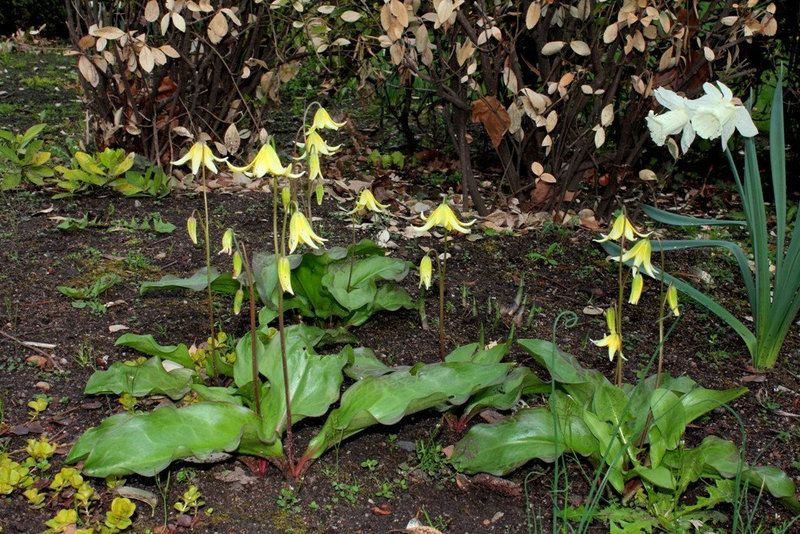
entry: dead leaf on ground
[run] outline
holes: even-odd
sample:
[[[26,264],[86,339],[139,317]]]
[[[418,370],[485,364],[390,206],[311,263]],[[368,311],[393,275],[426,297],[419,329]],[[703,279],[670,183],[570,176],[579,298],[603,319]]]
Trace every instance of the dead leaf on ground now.
[[[236,465],[232,471],[224,471],[221,473],[214,474],[214,478],[223,482],[230,483],[237,482],[243,485],[252,484],[257,482],[258,478],[247,474],[240,466]]]

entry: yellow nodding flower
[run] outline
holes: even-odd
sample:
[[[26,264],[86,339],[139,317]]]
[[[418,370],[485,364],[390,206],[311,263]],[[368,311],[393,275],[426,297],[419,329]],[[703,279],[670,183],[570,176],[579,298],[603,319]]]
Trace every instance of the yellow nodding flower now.
[[[430,257],[427,254],[421,259],[419,267],[419,272],[420,278],[419,287],[425,286],[426,289],[430,289],[432,282],[432,262]]]
[[[198,242],[197,231],[197,221],[193,212],[187,220],[187,231],[189,235],[190,239],[195,246]]]
[[[608,347],[609,360],[613,362],[614,355],[618,353],[621,358],[625,359],[622,353],[622,347],[621,336],[617,333],[615,325],[615,313],[613,309],[608,309],[606,312],[607,325],[610,333],[600,340],[590,340],[597,346],[604,347]]]
[[[637,272],[634,276],[631,285],[631,290],[628,302],[635,305],[638,304],[643,288],[643,278],[641,274]]]
[[[226,158],[217,158],[205,142],[196,142],[183,157],[170,163],[174,165],[182,165],[190,161],[192,174],[197,175],[201,165],[215,174],[219,172],[214,163],[215,161],[220,162],[227,161]]]
[[[361,192],[359,197],[356,202],[354,209],[347,213],[352,214],[362,210],[367,210],[379,213],[384,213],[388,206],[378,202],[370,190],[364,187]]]
[[[316,131],[313,129],[308,132],[305,144],[300,144],[298,145],[305,148],[307,153],[310,153],[315,150],[318,154],[327,155],[333,155],[342,145],[333,146],[329,146]]]
[[[264,144],[255,157],[249,164],[243,167],[238,167],[228,164],[229,169],[246,174],[247,176],[261,178],[269,174],[273,176],[285,176],[291,178],[299,178],[303,173],[296,174],[292,174],[292,165],[283,166],[274,148],[269,144]]]
[[[321,244],[327,240],[315,234],[310,224],[304,215],[299,211],[295,211],[290,219],[289,232],[289,243],[290,253],[294,252],[299,243],[303,243],[314,249],[319,249],[318,244]]]
[[[423,232],[428,230],[435,226],[441,226],[450,232],[454,230],[460,233],[469,233],[470,231],[468,227],[475,223],[475,219],[469,222],[463,222],[458,220],[455,214],[445,200],[426,218],[422,217],[425,223],[422,227],[412,227],[412,229],[419,232]]]
[[[222,239],[222,248],[218,254],[226,253],[230,256],[233,252],[232,248],[233,244],[233,230],[229,228],[224,232]]]
[[[308,180],[311,181],[318,177],[323,179],[320,162],[319,155],[316,149],[311,149],[308,155]]]
[[[624,235],[626,241],[633,241],[636,236],[643,238],[648,237],[652,232],[644,234],[639,232],[630,221],[622,212],[615,219],[610,232],[608,235],[601,234],[603,237],[594,241],[601,243],[608,241],[617,241]]]
[[[678,304],[677,288],[673,285],[671,283],[667,291],[667,302],[674,316],[680,316],[680,312]]]
[[[335,122],[324,108],[320,107],[316,112],[313,118],[311,129],[329,129],[336,130],[346,124],[346,122]]]
[[[294,295],[293,289],[291,283],[291,268],[289,258],[285,256],[280,256],[277,264],[278,278],[282,290],[291,294]]]
[[[649,239],[640,239],[627,251],[622,256],[621,261],[625,262],[633,260],[633,272],[635,276],[641,267],[650,276],[655,278],[655,273],[653,269],[651,261],[652,245]],[[620,261],[620,256],[610,258],[615,261]]]

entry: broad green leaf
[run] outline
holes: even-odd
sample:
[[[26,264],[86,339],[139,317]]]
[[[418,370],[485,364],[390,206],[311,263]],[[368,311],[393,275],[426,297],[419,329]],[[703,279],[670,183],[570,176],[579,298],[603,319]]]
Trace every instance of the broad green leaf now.
[[[705,219],[682,215],[667,211],[645,204],[640,204],[641,210],[651,218],[659,222],[675,226],[696,226],[731,225],[746,226],[746,221],[741,220]]]
[[[327,413],[331,405],[339,399],[340,389],[343,379],[342,369],[348,360],[348,351],[353,352],[349,346],[337,354],[319,355],[314,352],[312,344],[294,333],[306,326],[301,325],[286,329],[286,349],[287,371],[289,379],[289,399],[293,424],[307,417],[318,417]],[[267,379],[270,385],[268,392],[261,400],[261,413],[262,417],[261,434],[269,441],[271,436],[281,436],[286,427],[286,397],[283,370],[281,362],[280,336],[276,334],[263,349],[263,356],[259,353],[258,366],[260,371]],[[241,352],[237,347],[237,357]]]
[[[127,393],[136,397],[140,397],[152,394],[161,394],[166,395],[175,400],[182,398],[190,389],[196,375],[192,369],[184,367],[167,372],[162,365],[161,358],[153,357],[138,365],[130,365],[126,362],[115,362],[107,370],[94,372],[87,382],[84,394],[119,394]]]
[[[461,405],[475,392],[502,382],[512,364],[481,365],[461,362],[447,363],[421,364],[409,370],[397,370],[379,377],[369,376],[353,384],[342,396],[339,407],[332,411],[318,435],[311,440],[305,455],[316,459],[328,448],[374,424],[392,425],[407,415],[430,408],[443,405]]]
[[[665,388],[659,388],[650,395],[650,406],[653,416],[653,424],[659,429],[659,434],[650,436],[651,445],[656,437],[664,441],[664,449],[673,449],[678,447],[685,431],[686,424],[692,420],[687,420],[685,411],[677,394]],[[653,460],[655,466],[660,462]]]
[[[179,409],[168,405],[146,414],[134,414],[122,413],[108,418],[99,425],[83,434],[70,451],[65,461],[69,463],[85,460],[83,471],[90,476],[105,477],[113,475],[122,476],[134,473],[145,476],[153,476],[168,466],[172,461],[192,456],[203,460],[216,452],[231,452],[237,450],[244,432],[253,433],[259,422],[255,413],[248,409],[231,404],[201,402]],[[271,449],[264,448],[263,453],[268,453]]]
[[[533,339],[521,339],[517,341],[537,362],[548,370],[555,381],[583,402],[588,402],[594,394],[596,388],[610,383],[602,374],[595,370],[588,370],[582,367],[575,357],[561,350],[548,341]]]
[[[114,345],[129,347],[145,354],[171,360],[176,362],[188,368],[192,368],[195,364],[189,353],[187,346],[184,344],[165,346],[158,344],[155,340],[152,335],[142,335],[130,333],[126,333],[118,338]]]
[[[687,393],[681,397],[681,404],[684,410],[684,424],[691,422],[708,412],[739,397],[749,390],[744,387],[737,388],[721,391],[702,388],[697,388]]]
[[[675,481],[670,470],[663,465],[653,468],[652,468],[639,465],[632,469],[644,479],[658,486],[668,489],[675,489]]]
[[[201,291],[206,289],[208,285],[208,281],[205,266],[188,278],[181,278],[171,275],[167,275],[157,282],[143,282],[140,288],[140,295],[152,289],[171,290],[187,289],[194,291]],[[233,279],[229,273],[220,274],[213,266],[211,269],[211,286],[212,290],[227,294],[234,294],[240,287],[239,282]]]
[[[457,470],[469,473],[485,472],[500,475],[508,473],[534,459],[550,462],[565,452],[572,451],[585,456],[596,454],[598,449],[598,443],[579,416],[559,416],[559,429],[557,442],[555,436],[553,415],[549,409],[538,407],[520,410],[513,416],[503,419],[492,425],[482,424],[476,425],[469,430],[463,439],[456,443],[451,460]]]
[[[523,391],[543,384],[539,378],[526,367],[519,367],[511,370],[503,381],[499,384],[488,388],[475,394],[466,405],[463,411],[462,419],[468,419],[483,409],[492,408],[499,410],[508,410],[515,406],[519,400]]]

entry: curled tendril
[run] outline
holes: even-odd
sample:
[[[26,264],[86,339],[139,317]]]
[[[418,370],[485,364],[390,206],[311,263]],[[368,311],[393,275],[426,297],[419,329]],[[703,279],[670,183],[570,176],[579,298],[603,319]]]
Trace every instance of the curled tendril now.
[[[577,323],[578,319],[577,315],[574,311],[570,310],[562,310],[558,315],[555,320],[553,324],[552,333],[552,341],[554,348],[556,345],[556,333],[560,322],[564,328],[570,328],[574,327]]]

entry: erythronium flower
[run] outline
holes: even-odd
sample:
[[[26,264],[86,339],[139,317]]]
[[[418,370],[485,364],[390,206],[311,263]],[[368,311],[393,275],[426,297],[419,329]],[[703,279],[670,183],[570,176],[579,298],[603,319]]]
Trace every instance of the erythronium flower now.
[[[650,276],[655,278],[655,274],[651,262],[652,245],[649,239],[640,239],[627,251],[622,256],[622,262],[633,260],[633,267],[634,275],[638,274],[640,266]],[[615,261],[620,261],[618,256],[611,259]]]
[[[621,211],[614,221],[611,231],[608,235],[603,235],[602,239],[596,240],[595,241],[600,243],[608,241],[618,241],[624,234],[626,241],[633,241],[636,236],[645,238],[650,235],[650,233],[644,234],[639,232]]]
[[[372,193],[369,189],[364,188],[361,192],[353,210],[347,213],[352,214],[360,210],[367,210],[379,213],[383,213],[389,206],[382,204],[377,201]]]
[[[341,145],[333,146],[329,146],[316,131],[315,129],[311,129],[307,135],[305,144],[299,144],[299,146],[304,147],[308,151],[316,150],[318,154],[327,155],[332,155],[339,149]]]
[[[673,285],[671,283],[667,291],[667,302],[672,312],[676,317],[680,316],[680,312],[678,304],[677,288]]]
[[[292,174],[292,168],[291,164],[284,167],[281,163],[278,155],[273,147],[269,144],[265,144],[261,148],[254,159],[247,165],[243,167],[238,167],[228,164],[231,170],[244,173],[249,176],[254,177],[261,178],[268,174],[275,176],[286,176],[290,178],[298,178],[302,174]]]
[[[195,217],[193,212],[187,220],[187,231],[189,235],[190,239],[195,246],[198,242],[197,233],[197,220]]]
[[[313,118],[312,129],[331,129],[336,130],[346,124],[345,122],[338,123],[334,121],[329,114],[324,108],[320,107],[316,112]]]
[[[710,83],[705,83],[703,87],[706,94],[694,101],[696,108],[691,118],[691,124],[699,136],[706,139],[714,139],[720,136],[723,150],[727,148],[728,141],[736,128],[742,136],[749,137],[755,136],[758,132],[746,108],[742,105],[740,100],[733,97],[731,90],[721,82],[717,82],[717,87]]]
[[[326,241],[326,239],[322,238],[316,234],[314,232],[305,216],[299,211],[295,211],[290,219],[289,232],[289,245],[290,253],[294,252],[299,243],[303,243],[314,249],[319,249],[318,245]]]
[[[633,278],[631,285],[631,290],[628,303],[632,304],[638,304],[643,288],[643,278],[641,273],[637,272]]]
[[[646,118],[647,123],[652,139],[659,147],[665,143],[667,137],[682,132],[681,149],[685,154],[695,137],[695,130],[691,121],[693,102],[661,86],[654,91],[655,99],[670,111],[660,115],[655,115],[651,110]]]
[[[215,174],[219,172],[214,164],[215,160],[219,162],[228,161],[224,158],[217,158],[205,142],[196,142],[184,156],[176,161],[170,162],[174,165],[182,165],[190,161],[192,173],[196,175],[200,168],[201,164]]]
[[[460,233],[469,233],[470,231],[468,227],[475,223],[475,219],[469,222],[465,222],[459,221],[454,213],[445,200],[431,213],[429,217],[423,219],[426,223],[421,227],[412,227],[415,231],[422,232],[426,231],[435,226],[441,226],[450,232],[454,230]]]
[[[308,154],[308,179],[309,181],[313,180],[318,177],[322,178],[321,168],[320,163],[319,155],[316,149],[311,149]]]
[[[293,295],[294,295],[291,283],[291,268],[289,258],[285,256],[281,256],[278,260],[278,277],[281,288],[285,291]]]
[[[425,286],[426,289],[430,289],[432,282],[432,262],[429,256],[426,254],[422,259],[419,266],[419,272],[420,278],[419,287]]]
[[[224,233],[222,239],[222,248],[219,252],[219,254],[226,253],[229,255],[231,255],[233,251],[232,249],[233,243],[233,231],[229,227]]]
[[[232,260],[233,269],[232,276],[235,280],[239,277],[242,271],[243,266],[243,262],[242,257],[238,250],[234,252]]]
[[[608,309],[606,312],[607,325],[610,333],[600,340],[592,340],[592,343],[601,347],[608,347],[609,360],[613,362],[614,355],[618,353],[621,358],[625,359],[622,353],[622,348],[621,337],[617,332],[615,322],[615,313],[613,309]]]

